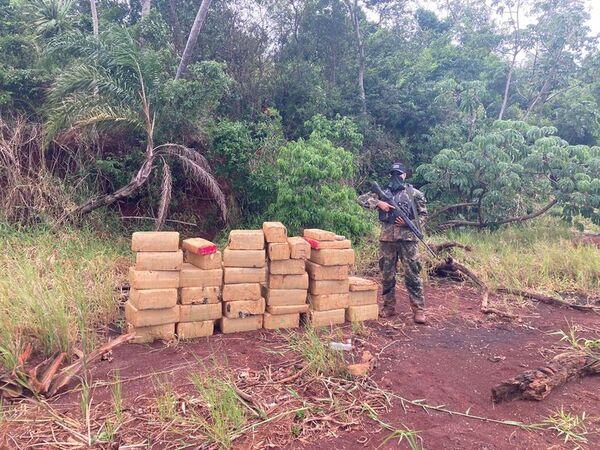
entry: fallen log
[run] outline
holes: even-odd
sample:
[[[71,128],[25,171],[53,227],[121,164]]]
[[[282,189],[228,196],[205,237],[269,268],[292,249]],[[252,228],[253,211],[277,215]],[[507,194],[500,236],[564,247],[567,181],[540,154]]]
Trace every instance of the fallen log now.
[[[536,400],[543,400],[557,387],[562,385],[575,378],[600,374],[600,359],[596,356],[582,351],[570,351],[555,356],[547,366],[536,369],[526,371],[516,377],[492,387],[492,399],[494,403],[515,399]]]
[[[458,262],[453,257],[448,257],[444,262],[436,266],[435,270],[444,273],[451,274],[454,280],[460,274],[460,280],[469,279],[479,288],[482,296],[480,311],[484,314],[492,314],[509,319],[520,320],[519,316],[506,312],[500,310],[489,306],[489,294],[490,290],[483,280],[482,280],[470,269],[466,266]]]
[[[600,308],[590,305],[580,305],[557,298],[544,295],[521,290],[504,288],[497,288],[496,292],[522,297],[541,302],[546,304],[563,306],[583,311],[600,312]]]
[[[472,252],[472,247],[467,245],[462,244],[458,242],[452,241],[443,242],[438,244],[430,244],[430,246],[434,252],[438,254],[444,251],[449,250],[453,248],[460,248],[468,252]]]

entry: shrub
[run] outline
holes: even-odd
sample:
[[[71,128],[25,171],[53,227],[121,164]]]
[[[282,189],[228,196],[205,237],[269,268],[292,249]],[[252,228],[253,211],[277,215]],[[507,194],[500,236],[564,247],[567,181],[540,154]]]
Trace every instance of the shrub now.
[[[314,131],[307,140],[301,139],[291,142],[282,149],[277,160],[277,199],[269,210],[270,216],[284,222],[293,233],[297,232],[302,228],[316,227],[332,230],[347,236],[359,236],[369,232],[370,225],[365,213],[356,201],[357,193],[349,183],[354,174],[353,157],[351,153],[340,147],[335,147],[330,140]]]

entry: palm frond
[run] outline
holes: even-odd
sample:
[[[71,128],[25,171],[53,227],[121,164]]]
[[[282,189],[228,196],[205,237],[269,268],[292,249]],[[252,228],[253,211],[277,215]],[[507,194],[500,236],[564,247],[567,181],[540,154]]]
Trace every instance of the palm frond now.
[[[161,196],[160,200],[158,213],[155,226],[155,231],[159,231],[164,226],[167,215],[169,205],[171,200],[172,192],[172,176],[171,171],[169,165],[165,162],[163,162],[163,175],[161,187]]]
[[[167,143],[154,148],[160,152],[162,152],[171,156],[182,157],[188,158],[196,163],[207,171],[212,172],[212,170],[208,161],[201,153],[195,150],[185,146],[179,144]]]
[[[225,195],[217,182],[211,173],[195,161],[180,154],[174,153],[180,159],[187,174],[206,189],[213,197],[213,199],[217,204],[221,212],[222,221],[227,221],[228,210]]]

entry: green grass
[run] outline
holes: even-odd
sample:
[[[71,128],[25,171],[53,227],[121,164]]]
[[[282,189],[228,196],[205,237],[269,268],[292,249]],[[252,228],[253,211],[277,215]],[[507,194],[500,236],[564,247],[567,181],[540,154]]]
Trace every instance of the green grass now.
[[[193,411],[194,419],[199,425],[209,441],[215,443],[221,448],[230,448],[235,435],[247,421],[245,407],[238,395],[231,381],[210,373],[195,373],[191,375],[190,380],[205,405],[206,415],[199,411]]]
[[[317,332],[312,326],[307,325],[302,333],[291,332],[287,337],[288,344],[291,350],[300,356],[309,367],[309,371],[315,375],[343,377],[347,375],[347,368],[344,358],[343,351],[335,350],[331,349],[328,341],[339,340],[334,337],[329,335],[327,339],[322,339]]]
[[[573,448],[581,448],[580,444],[584,444],[588,441],[586,436],[588,432],[586,425],[587,421],[586,413],[584,411],[581,415],[573,414],[562,407],[544,420],[543,424],[547,429],[556,433],[561,438],[563,438],[565,443],[570,442],[576,447]]]
[[[12,370],[15,364],[17,355],[21,353],[27,343],[32,342],[34,349],[49,355],[56,351],[71,353],[74,345],[84,343],[87,351],[95,345],[94,330],[114,320],[118,312],[116,287],[125,279],[125,272],[129,262],[126,239],[99,235],[89,230],[76,230],[65,228],[54,232],[42,229],[19,230],[0,225],[0,326],[0,364]]]
[[[550,217],[523,224],[507,227],[494,231],[487,230],[479,231],[473,229],[451,232],[446,235],[427,236],[427,241],[432,242],[455,241],[472,247],[472,251],[468,252],[461,249],[454,249],[454,254],[458,260],[468,265],[492,288],[501,287],[550,293],[578,292],[584,294],[596,295],[600,290],[600,256],[597,249],[586,245],[577,246],[572,243],[573,232],[565,223]],[[379,272],[377,263],[379,257],[377,229],[357,246],[357,273],[369,276],[377,276]],[[427,265],[433,262],[420,244],[421,254]]]
[[[456,251],[457,257],[476,270],[479,275],[492,287],[501,287],[561,293],[571,291],[593,294],[600,291],[600,256],[597,249],[587,245],[575,246],[571,241],[572,233],[562,222],[548,218],[537,222],[507,228],[494,232],[466,232],[449,234],[448,238],[473,247],[473,252]]]

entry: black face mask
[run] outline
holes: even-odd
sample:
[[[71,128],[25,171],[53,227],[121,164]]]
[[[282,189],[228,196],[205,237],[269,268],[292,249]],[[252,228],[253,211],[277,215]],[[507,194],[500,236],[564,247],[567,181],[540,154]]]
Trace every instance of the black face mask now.
[[[393,172],[391,175],[391,179],[388,188],[394,193],[405,189],[405,182],[401,176],[401,174],[397,172]]]

